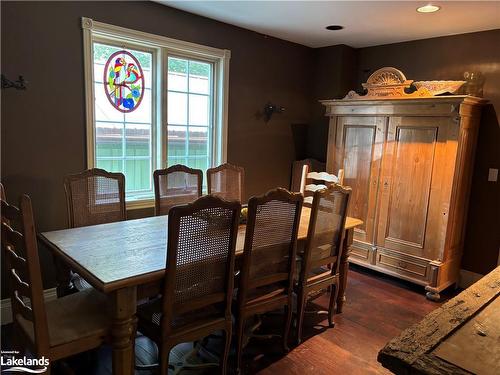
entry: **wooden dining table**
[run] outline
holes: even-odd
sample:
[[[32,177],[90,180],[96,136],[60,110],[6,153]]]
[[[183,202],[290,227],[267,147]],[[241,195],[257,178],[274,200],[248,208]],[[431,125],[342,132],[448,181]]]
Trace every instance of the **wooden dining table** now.
[[[41,233],[38,238],[46,244],[53,254],[57,265],[58,295],[64,295],[70,284],[70,270],[76,272],[96,289],[108,295],[111,301],[112,326],[111,331],[113,375],[128,375],[134,373],[134,344],[137,301],[146,298],[157,295],[161,290],[161,282],[165,275],[166,268],[168,215],[151,217]],[[342,310],[347,279],[349,248],[352,243],[354,228],[362,224],[361,220],[348,217],[345,226],[344,249],[341,259],[339,296],[337,300],[337,314]],[[311,208],[304,207],[301,214],[298,237],[299,247],[306,241]],[[243,254],[246,225],[240,225],[237,239],[236,252],[237,258]]]

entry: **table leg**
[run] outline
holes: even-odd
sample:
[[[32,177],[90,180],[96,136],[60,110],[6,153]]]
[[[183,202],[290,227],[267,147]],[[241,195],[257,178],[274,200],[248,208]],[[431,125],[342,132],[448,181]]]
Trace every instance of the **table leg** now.
[[[342,311],[343,305],[346,299],[345,296],[345,291],[347,283],[347,277],[349,265],[348,259],[350,254],[353,237],[354,230],[353,228],[347,229],[344,238],[343,248],[342,255],[340,260],[339,281],[339,291],[337,299],[337,304],[336,313],[341,313]]]
[[[114,291],[112,297],[113,301],[112,306],[112,327],[111,331],[112,337],[112,357],[113,375],[129,375],[134,374],[135,360],[134,348],[137,319],[135,315],[136,311],[137,287],[128,287]]]

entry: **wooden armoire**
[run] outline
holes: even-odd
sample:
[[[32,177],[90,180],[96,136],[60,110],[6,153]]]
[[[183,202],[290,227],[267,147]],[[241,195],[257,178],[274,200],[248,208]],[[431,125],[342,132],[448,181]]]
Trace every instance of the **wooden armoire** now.
[[[483,99],[461,95],[435,96],[425,88],[410,94],[406,93],[412,82],[407,80],[401,72],[393,68],[384,68],[374,73],[364,85],[368,92],[364,97],[350,92],[345,99],[323,101],[329,121],[327,171],[333,173],[344,168],[344,184],[352,188],[349,216],[363,220],[364,224],[356,230],[348,261],[425,286],[428,298],[438,300],[443,289],[458,282],[472,174],[474,154]]]

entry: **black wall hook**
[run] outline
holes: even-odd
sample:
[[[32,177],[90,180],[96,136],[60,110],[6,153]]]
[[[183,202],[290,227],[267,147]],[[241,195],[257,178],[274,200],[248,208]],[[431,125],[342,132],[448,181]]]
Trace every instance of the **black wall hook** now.
[[[278,106],[269,102],[265,105],[263,112],[264,114],[264,119],[266,123],[269,121],[274,113],[282,113],[286,110],[284,109],[286,108]]]
[[[25,81],[23,76],[19,76],[19,79],[15,81],[12,81],[5,77],[5,75],[1,74],[1,87],[2,89],[13,88],[20,90],[26,90],[27,88],[26,83],[27,85],[27,81]]]

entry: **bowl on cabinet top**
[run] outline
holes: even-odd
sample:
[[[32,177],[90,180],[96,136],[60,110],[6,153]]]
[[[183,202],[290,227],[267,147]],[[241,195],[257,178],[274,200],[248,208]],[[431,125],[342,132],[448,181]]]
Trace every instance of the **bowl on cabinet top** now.
[[[449,81],[441,80],[435,80],[433,81],[416,81],[412,83],[417,89],[423,88],[427,89],[432,95],[438,95],[446,93],[455,94],[467,81],[455,81],[447,80]]]

